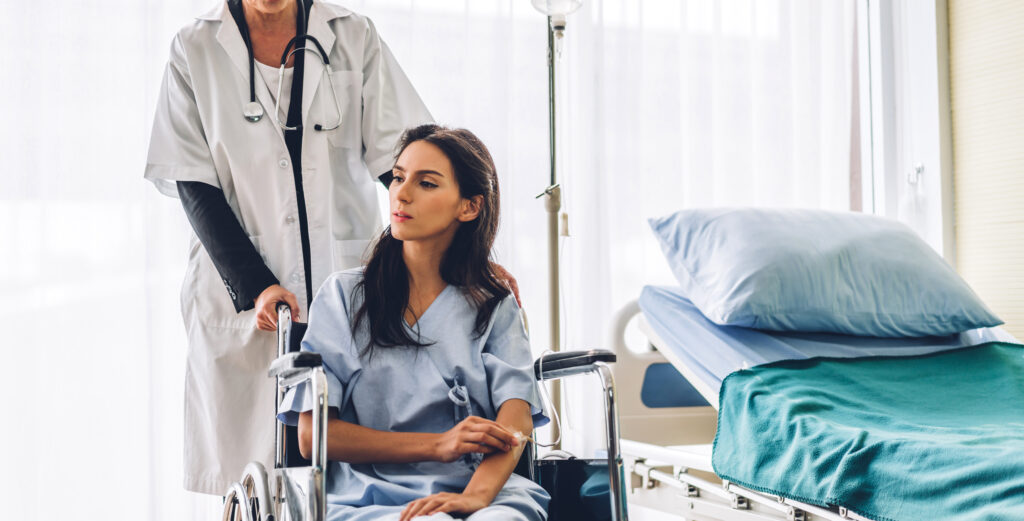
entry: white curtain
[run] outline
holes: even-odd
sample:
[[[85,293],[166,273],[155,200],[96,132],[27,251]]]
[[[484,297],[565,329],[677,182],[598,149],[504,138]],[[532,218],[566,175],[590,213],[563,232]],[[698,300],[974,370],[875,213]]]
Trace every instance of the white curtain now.
[[[11,517],[29,520],[73,516],[91,519],[209,519],[217,516],[220,500],[181,491],[182,403],[185,340],[177,302],[189,227],[177,202],[160,196],[141,178],[156,95],[173,33],[213,4],[206,0],[182,2],[7,2],[0,6],[0,63],[7,72],[0,86],[2,174],[0,178],[0,282],[0,321],[8,398],[0,436],[8,469],[0,479],[0,500]],[[559,69],[559,154],[571,236],[562,240],[565,346],[602,347],[610,314],[649,283],[672,283],[644,219],[689,206],[758,205],[849,208],[853,1],[831,2],[768,0],[591,0],[571,16]],[[548,346],[545,216],[538,194],[548,185],[546,21],[526,0],[367,0],[345,4],[372,18],[440,123],[471,128],[489,145],[501,175],[503,219],[497,256],[519,279],[537,353]],[[585,453],[598,443],[576,422],[568,442]],[[570,412],[586,406],[573,401]]]
[[[210,6],[208,0],[190,0],[182,2],[124,1],[3,2],[0,6],[0,64],[5,72],[0,83],[0,154],[5,164],[0,175],[0,325],[6,395],[0,438],[6,468],[0,475],[0,502],[11,519],[209,519],[220,499],[195,497],[182,491],[182,416],[185,339],[178,306],[178,291],[184,270],[188,230],[179,203],[158,195],[142,177],[150,124],[173,32]]]
[[[684,208],[715,206],[764,206],[850,210],[852,102],[855,4],[853,0],[829,2],[798,0],[747,0],[629,1],[586,2],[580,12],[570,16],[563,59],[562,116],[563,170],[571,237],[562,241],[567,347],[587,349],[607,345],[611,314],[638,295],[643,285],[675,283],[645,220]],[[600,407],[594,382],[574,382],[569,388],[567,446],[587,455],[603,445],[603,429],[591,422],[571,422]]]

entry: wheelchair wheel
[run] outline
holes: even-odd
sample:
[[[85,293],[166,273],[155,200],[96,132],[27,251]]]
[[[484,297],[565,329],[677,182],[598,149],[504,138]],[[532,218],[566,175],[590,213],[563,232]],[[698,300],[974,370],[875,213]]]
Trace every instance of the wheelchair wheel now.
[[[232,483],[226,495],[222,521],[271,521],[275,519],[273,506],[270,498],[266,470],[260,462],[252,462],[247,465],[239,482]]]
[[[274,511],[269,492],[267,472],[262,464],[258,462],[251,462],[245,468],[241,482],[249,502],[253,521],[274,521]]]
[[[233,482],[229,487],[228,491],[225,496],[224,507],[222,521],[254,521],[250,504],[246,495],[245,490],[239,482]]]

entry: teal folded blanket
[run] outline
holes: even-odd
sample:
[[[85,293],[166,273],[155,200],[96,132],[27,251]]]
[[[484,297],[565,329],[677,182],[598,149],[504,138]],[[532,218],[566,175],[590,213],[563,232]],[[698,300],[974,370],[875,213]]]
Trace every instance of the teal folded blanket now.
[[[718,428],[713,453],[713,467],[721,477],[751,489],[822,506],[838,505],[876,521],[1024,520],[1024,345],[992,343],[935,354],[910,357],[872,357],[853,359],[817,359],[778,362],[732,373],[722,382]]]

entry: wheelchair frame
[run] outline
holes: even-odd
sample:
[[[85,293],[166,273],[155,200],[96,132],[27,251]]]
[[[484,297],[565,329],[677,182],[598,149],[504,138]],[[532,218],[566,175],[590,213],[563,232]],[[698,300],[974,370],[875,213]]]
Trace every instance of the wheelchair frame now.
[[[231,484],[226,492],[222,521],[324,521],[327,516],[325,481],[327,466],[326,447],[328,410],[326,378],[319,353],[288,352],[292,326],[291,310],[286,304],[278,304],[277,355],[267,375],[276,379],[275,410],[275,467],[268,472],[260,462],[253,461],[247,465],[240,480]],[[587,351],[566,351],[545,355],[534,362],[534,373],[538,382],[591,373],[598,375],[603,390],[609,479],[609,490],[612,521],[628,521],[623,461],[619,445],[619,427],[613,374],[608,364],[616,361],[616,355],[610,351],[591,350]],[[276,420],[280,405],[286,391],[305,382],[311,382],[315,401],[312,418],[313,440],[310,467],[287,467],[287,432],[284,425]],[[531,466],[537,449],[531,445],[529,454],[524,453],[521,460],[529,457]]]

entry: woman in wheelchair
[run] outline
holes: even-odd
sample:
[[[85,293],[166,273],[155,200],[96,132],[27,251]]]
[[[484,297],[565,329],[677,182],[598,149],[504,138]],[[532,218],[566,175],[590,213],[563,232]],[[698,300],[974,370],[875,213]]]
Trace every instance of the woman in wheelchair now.
[[[312,304],[302,349],[321,354],[328,382],[329,415],[327,436],[329,520],[446,520],[466,517],[472,520],[545,520],[548,495],[539,485],[512,472],[526,444],[519,440],[548,419],[541,412],[532,370],[530,349],[516,301],[495,273],[489,257],[498,224],[499,194],[495,167],[487,148],[470,131],[426,125],[405,132],[389,184],[390,226],[381,234],[365,267],[333,274],[322,286]],[[311,402],[302,386],[286,395],[280,420],[298,425],[300,451],[308,458],[312,445]]]

